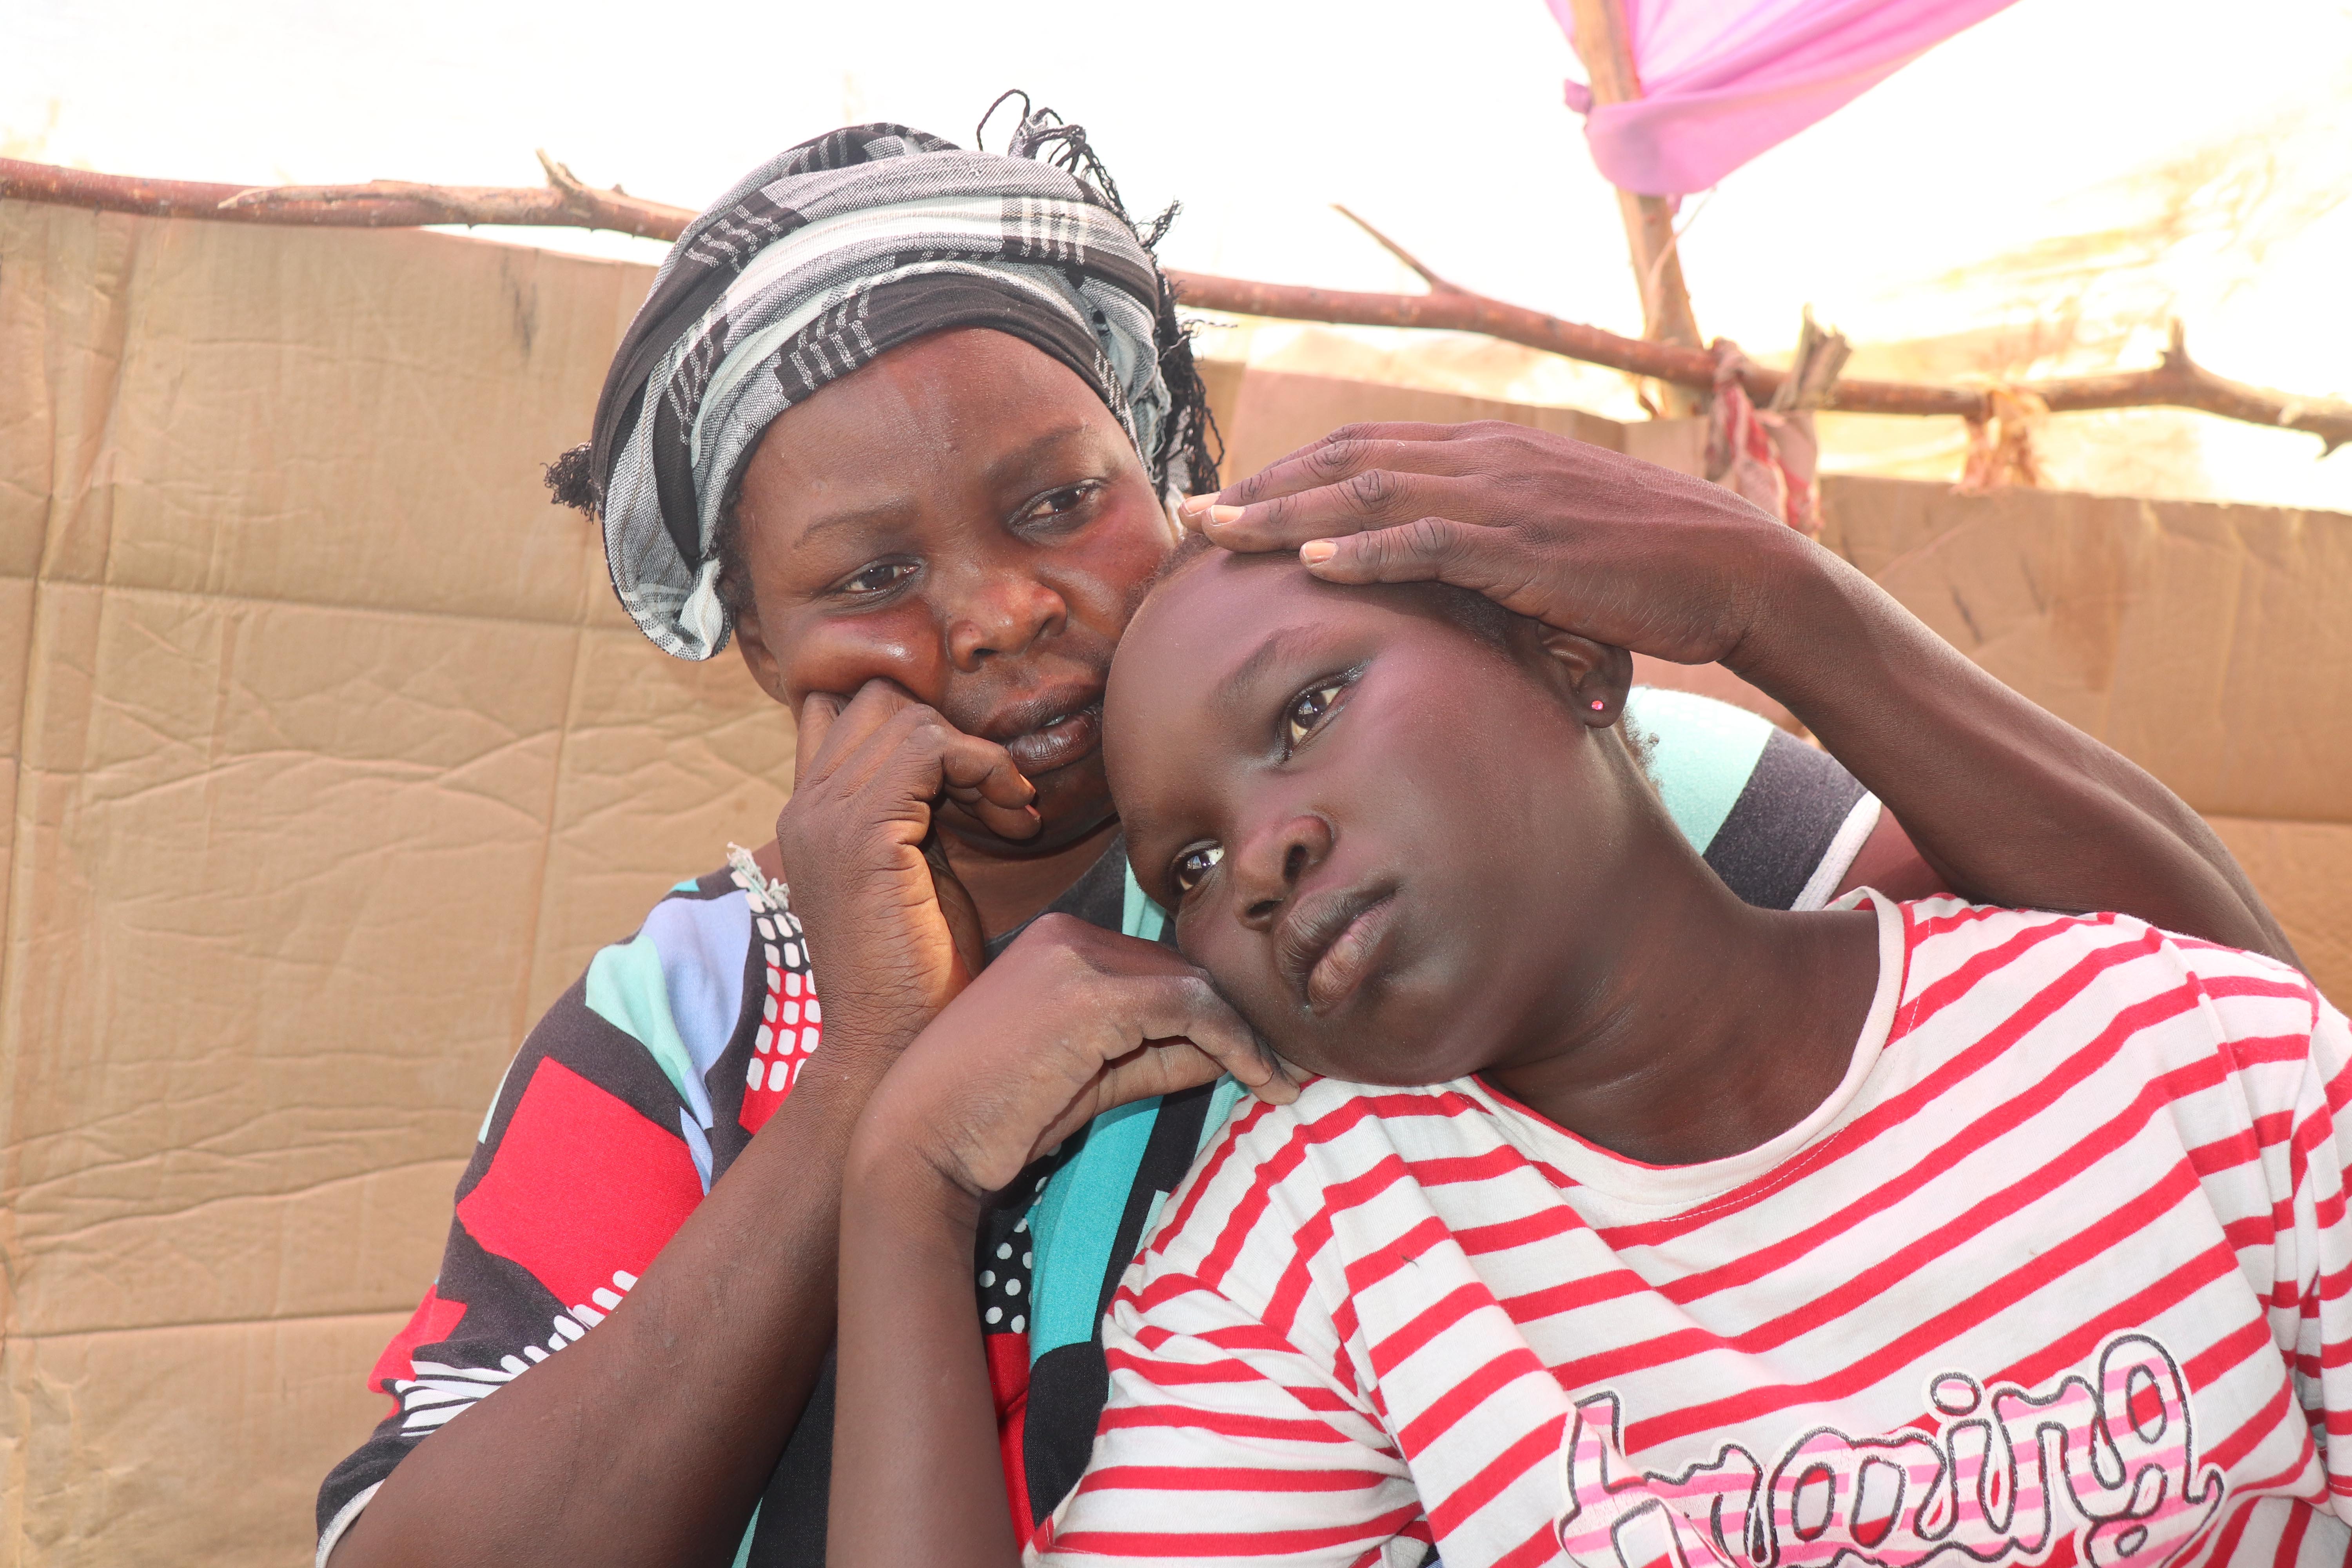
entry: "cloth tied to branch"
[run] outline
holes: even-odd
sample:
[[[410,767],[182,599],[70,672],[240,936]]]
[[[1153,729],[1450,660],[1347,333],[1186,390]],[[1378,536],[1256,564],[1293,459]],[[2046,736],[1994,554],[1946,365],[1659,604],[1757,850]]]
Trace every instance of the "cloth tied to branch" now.
[[[1596,166],[1613,185],[1643,195],[1678,195],[1710,189],[1740,165],[1843,106],[1932,46],[2003,9],[2012,0],[1622,0],[1642,97],[1630,102],[1596,106],[1583,83],[1569,83],[1569,105],[1586,116],[1586,134]],[[1547,0],[1556,19],[1573,39],[1570,0]]]
[[[2004,487],[2040,488],[2044,479],[2033,432],[2049,409],[2041,396],[2024,389],[1996,384],[1986,388],[1987,417],[1967,420],[1968,445],[1961,476],[1955,488],[1959,494],[1978,494]]]
[[[898,345],[952,327],[989,327],[1025,341],[1079,374],[1119,419],[1162,492],[1183,490],[1189,478],[1160,359],[1174,319],[1152,257],[1112,202],[1077,175],[1031,157],[969,152],[907,126],[877,123],[847,127],[797,145],[754,170],[690,224],[673,246],[617,351],[599,401],[590,458],[613,583],[624,606],[652,642],[681,658],[704,660],[725,646],[730,625],[719,593],[718,529],[744,461],[776,416]],[[1014,151],[1038,145],[1026,121]]]
[[[1817,500],[1818,445],[1810,407],[1758,409],[1738,377],[1749,363],[1734,342],[1720,338],[1711,346],[1716,366],[1706,454],[1706,477],[1809,536],[1818,536],[1822,524]]]

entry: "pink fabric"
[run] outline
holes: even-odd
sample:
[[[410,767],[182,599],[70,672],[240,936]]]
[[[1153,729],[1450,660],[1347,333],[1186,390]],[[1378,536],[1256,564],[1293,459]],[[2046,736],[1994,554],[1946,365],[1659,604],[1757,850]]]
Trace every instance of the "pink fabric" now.
[[[1933,45],[2004,8],[2012,0],[1624,0],[1643,98],[1634,102],[1594,108],[1582,83],[1569,83],[1570,104],[1587,115],[1586,132],[1596,164],[1613,185],[1644,195],[1683,195],[1710,188],[1738,167],[1850,101]],[[1559,24],[1573,36],[1569,0],[1546,0]]]

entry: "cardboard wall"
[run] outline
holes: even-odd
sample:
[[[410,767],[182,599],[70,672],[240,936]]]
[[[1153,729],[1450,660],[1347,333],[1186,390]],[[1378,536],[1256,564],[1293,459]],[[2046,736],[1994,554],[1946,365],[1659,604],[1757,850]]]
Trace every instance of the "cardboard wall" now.
[[[2337,1005],[2352,1005],[2352,516],[2257,507],[2015,490],[1967,499],[1937,484],[1835,475],[1824,481],[1825,542],[1872,576],[1942,636],[2004,681],[2148,769],[2208,819],[2264,894],[2311,972]]]
[[[537,465],[583,437],[606,357],[651,271],[457,237],[173,223],[0,202],[0,1565],[307,1562],[315,1483],[380,1413],[360,1381],[435,1268],[450,1191],[503,1062],[536,1012],[672,882],[768,834],[790,773],[791,726],[728,658],[697,668],[656,655],[618,612],[589,528],[545,501]],[[1828,539],[2001,677],[2143,760],[2217,821],[2336,996],[2352,996],[2352,647],[2324,606],[2352,595],[2352,518],[2038,495],[1962,500],[1927,485],[1832,479]],[[1209,368],[1238,473],[1349,419],[1515,417],[1688,467],[1692,433],[1317,377]]]
[[[5,941],[0,948],[0,1189],[5,1196],[6,1339],[0,1354],[0,1563],[305,1563],[317,1480],[380,1413],[359,1380],[434,1270],[453,1185],[505,1056],[597,941],[625,934],[664,886],[768,835],[790,771],[792,725],[730,659],[697,668],[652,652],[614,605],[591,528],[547,502],[537,464],[583,437],[610,349],[649,280],[649,269],[422,233],[340,234],[159,222],[5,203],[0,231],[0,723],[8,741]]]

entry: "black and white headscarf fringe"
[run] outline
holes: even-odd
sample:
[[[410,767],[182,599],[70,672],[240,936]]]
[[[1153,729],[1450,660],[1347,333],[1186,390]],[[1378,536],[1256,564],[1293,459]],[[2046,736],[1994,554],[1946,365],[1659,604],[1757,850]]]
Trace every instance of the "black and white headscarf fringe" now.
[[[698,661],[721,650],[731,628],[718,586],[719,520],[740,465],[776,416],[900,343],[945,329],[977,326],[1008,332],[1059,360],[1093,387],[1122,425],[1165,496],[1214,480],[1210,424],[1169,287],[1116,197],[1073,169],[1101,174],[1082,132],[1045,112],[1025,116],[1014,144],[1043,158],[968,152],[919,131],[886,122],[846,127],[794,147],[754,171],[691,223],[673,247],[617,351],[599,402],[588,461],[616,595],[646,635],[667,653]],[[1186,396],[1171,404],[1171,373]]]

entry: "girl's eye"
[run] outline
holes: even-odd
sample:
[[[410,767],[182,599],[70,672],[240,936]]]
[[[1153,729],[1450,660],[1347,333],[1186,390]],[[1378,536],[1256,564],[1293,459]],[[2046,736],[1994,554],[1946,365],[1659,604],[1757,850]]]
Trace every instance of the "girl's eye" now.
[[[881,593],[897,586],[915,571],[913,563],[903,562],[886,562],[871,564],[845,580],[840,586],[840,591],[855,595],[865,595]]]
[[[1178,857],[1172,867],[1173,879],[1180,893],[1189,893],[1210,870],[1221,861],[1224,852],[1222,846],[1205,845],[1188,849]]]
[[[1295,747],[1318,727],[1327,715],[1339,691],[1343,689],[1345,682],[1334,682],[1307,690],[1294,700],[1285,715],[1286,739],[1289,747]]]

